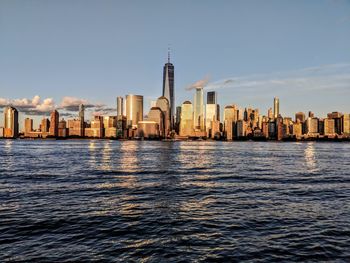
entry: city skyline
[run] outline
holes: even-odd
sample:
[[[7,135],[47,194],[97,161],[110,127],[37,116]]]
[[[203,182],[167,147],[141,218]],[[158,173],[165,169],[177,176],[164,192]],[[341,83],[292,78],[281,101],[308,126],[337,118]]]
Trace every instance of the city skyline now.
[[[175,66],[175,81],[176,107],[191,98],[193,93],[186,91],[186,87],[204,76],[210,75],[208,90],[219,91],[218,102],[222,105],[236,104],[243,107],[254,106],[265,112],[270,106],[270,97],[279,97],[283,103],[280,110],[284,116],[292,116],[296,112],[313,110],[319,117],[336,110],[344,112],[348,110],[346,97],[350,96],[350,55],[346,48],[350,45],[350,4],[346,1],[292,2],[260,1],[223,1],[219,3],[193,1],[176,3],[155,1],[146,4],[141,2],[85,1],[59,2],[30,1],[26,3],[16,1],[0,1],[1,18],[0,32],[3,37],[0,46],[1,57],[0,66],[0,104],[2,108],[11,100],[38,115],[35,119],[36,124],[57,105],[68,110],[75,110],[82,101],[87,105],[87,112],[115,108],[115,96],[132,93],[145,95],[144,105],[148,108],[151,102],[160,96],[163,79],[161,68],[167,60],[167,49],[169,45],[172,51],[171,61]],[[20,119],[25,119],[22,112]],[[0,122],[4,121],[1,113]],[[152,12],[152,17],[146,14]]]

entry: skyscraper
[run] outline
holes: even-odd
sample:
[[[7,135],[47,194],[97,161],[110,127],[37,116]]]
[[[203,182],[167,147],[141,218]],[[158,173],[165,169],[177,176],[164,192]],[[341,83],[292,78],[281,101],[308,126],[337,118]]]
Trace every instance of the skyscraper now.
[[[186,101],[182,104],[181,111],[181,115],[180,128],[179,135],[182,136],[192,136],[193,134],[193,109],[192,104],[190,101]]]
[[[211,137],[212,122],[215,121],[220,120],[220,109],[218,104],[217,103],[217,93],[214,91],[210,91],[212,92],[207,92],[207,101],[205,115],[205,124],[207,135],[207,137]]]
[[[85,114],[85,106],[82,104],[80,104],[79,107],[79,113],[80,129],[80,136],[85,136],[85,118],[84,120]]]
[[[18,137],[19,130],[18,117],[18,110],[13,107],[6,107],[4,110],[4,137],[7,138],[14,138]]]
[[[275,97],[274,100],[274,117],[276,120],[279,114],[279,98]]]
[[[175,108],[174,79],[174,66],[170,61],[170,50],[168,50],[168,60],[166,64],[164,65],[163,70],[163,89],[162,96],[166,97],[167,98],[169,102],[171,125],[171,130],[174,129],[175,117]]]
[[[209,91],[211,92],[207,92],[207,104],[217,104],[217,92],[213,91]]]
[[[164,135],[165,137],[169,135],[171,131],[170,111],[169,102],[167,98],[163,96],[161,97],[159,97],[156,102],[156,107],[160,108],[162,112],[163,116],[163,126],[165,130],[165,134]]]
[[[119,119],[122,115],[123,117],[123,97],[119,96],[118,98],[117,96],[117,117],[119,117]]]
[[[58,130],[59,118],[59,114],[57,110],[56,110],[52,112],[51,111],[50,118],[50,127],[49,132],[51,136],[58,137]]]
[[[127,126],[131,128],[137,128],[138,122],[143,120],[143,96],[139,95],[134,95],[130,94],[126,96],[126,112],[127,122]]]
[[[201,87],[197,87],[196,90],[194,100],[194,129],[198,131],[203,131],[205,130],[204,125],[204,115],[203,88]]]

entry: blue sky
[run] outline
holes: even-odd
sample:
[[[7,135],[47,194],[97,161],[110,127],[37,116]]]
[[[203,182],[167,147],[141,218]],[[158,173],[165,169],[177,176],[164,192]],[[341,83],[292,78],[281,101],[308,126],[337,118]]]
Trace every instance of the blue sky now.
[[[115,97],[131,93],[145,95],[145,112],[148,112],[148,101],[161,95],[162,85],[162,68],[166,60],[167,46],[171,45],[173,62],[175,66],[176,101],[179,106],[184,100],[193,99],[193,92],[184,90],[188,85],[209,75],[210,80],[207,89],[215,88],[219,95],[219,103],[223,105],[235,103],[243,107],[250,106],[259,108],[263,114],[272,104],[273,96],[279,96],[281,101],[281,111],[284,116],[293,116],[295,112],[312,110],[320,117],[333,109],[349,113],[350,80],[350,0],[290,1],[263,1],[259,0],[231,1],[182,0],[176,1],[126,1],[86,0],[34,1],[0,0],[0,106],[8,103],[24,105],[23,111],[33,106],[39,119],[48,109],[56,106],[63,110],[82,101],[92,106],[91,111],[115,107]],[[229,85],[222,85],[228,79],[232,80]]]

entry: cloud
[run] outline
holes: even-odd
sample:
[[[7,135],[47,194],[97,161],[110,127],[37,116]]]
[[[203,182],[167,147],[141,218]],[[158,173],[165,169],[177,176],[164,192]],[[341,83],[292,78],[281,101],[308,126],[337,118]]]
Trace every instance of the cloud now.
[[[54,100],[52,98],[48,98],[41,100],[40,96],[36,95],[32,99],[24,98],[18,99],[14,99],[0,98],[0,109],[9,106],[15,107],[18,111],[27,115],[48,115],[52,111],[56,109],[60,112],[61,115],[70,116],[74,115],[74,112],[78,112],[80,104],[84,104],[86,110],[88,109],[105,112],[110,112],[113,110],[103,104],[97,103],[92,103],[85,99],[76,98],[67,96],[62,99],[60,104],[56,105]]]
[[[21,112],[22,112],[28,115],[39,115],[46,114],[50,112],[55,109],[55,103],[53,99],[51,98],[47,98],[42,101],[41,100],[40,96],[36,95],[31,99],[26,98],[18,99],[12,99],[14,100],[4,98],[0,98],[0,108],[3,108],[7,106],[12,106],[16,108]]]
[[[260,74],[237,77],[233,77],[213,82],[207,85],[207,89],[233,89],[239,91],[256,91],[269,93],[270,92],[299,92],[303,93],[307,92],[326,91],[341,91],[350,88],[350,64],[343,63],[341,64],[337,64],[323,65],[316,67],[302,69],[293,71],[283,72],[278,72],[267,74]]]
[[[209,80],[209,76],[206,76],[206,77],[202,79],[197,81],[186,88],[186,90],[189,90],[187,91],[198,88],[203,88],[208,84]]]
[[[80,98],[66,96],[65,98],[64,96],[60,104],[59,109],[65,110],[68,111],[78,111],[79,109],[79,107],[82,103],[85,107],[85,109],[92,108],[102,108],[105,106],[102,104],[95,103],[97,104],[95,104],[88,101],[84,99],[80,99]]]

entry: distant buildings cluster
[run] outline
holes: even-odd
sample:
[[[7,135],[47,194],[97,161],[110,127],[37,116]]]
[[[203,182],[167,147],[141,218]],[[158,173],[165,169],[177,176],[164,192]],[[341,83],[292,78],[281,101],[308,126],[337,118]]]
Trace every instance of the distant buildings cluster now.
[[[143,95],[126,95],[125,102],[123,97],[117,97],[117,116],[95,116],[89,121],[85,121],[85,110],[84,105],[80,105],[77,118],[65,121],[64,119],[59,120],[59,112],[55,110],[50,114],[50,118],[43,118],[37,130],[33,128],[33,119],[28,118],[24,119],[24,133],[19,135],[18,112],[14,107],[8,106],[4,111],[4,127],[0,128],[0,137],[11,138],[21,137],[26,138],[105,138],[128,139],[194,139],[199,138],[221,140],[243,140],[247,139],[266,140],[292,140],[350,138],[350,115],[337,112],[328,113],[326,118],[318,118],[310,111],[307,116],[302,112],[296,113],[294,121],[291,117],[282,117],[280,113],[280,100],[274,97],[273,108],[268,109],[267,115],[261,115],[258,109],[248,108],[242,109],[235,105],[225,105],[221,116],[220,107],[217,101],[217,92],[213,91],[206,92],[206,103],[204,103],[204,92],[203,87],[195,87],[194,101],[184,101],[182,105],[175,108],[174,79],[174,67],[169,58],[163,69],[163,94],[154,102],[146,115],[144,114]]]

